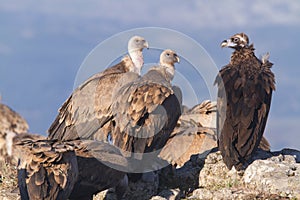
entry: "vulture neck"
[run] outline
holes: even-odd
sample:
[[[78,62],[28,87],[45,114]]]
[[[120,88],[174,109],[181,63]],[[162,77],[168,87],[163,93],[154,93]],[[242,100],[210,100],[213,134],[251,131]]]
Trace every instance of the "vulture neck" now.
[[[9,156],[13,156],[13,139],[16,135],[16,133],[12,132],[8,131],[10,132],[7,132],[6,139],[6,144],[7,152]]]
[[[239,66],[241,63],[251,59],[251,60],[256,59],[257,61],[257,58],[255,57],[253,44],[251,44],[251,45],[236,49],[233,53],[231,57],[231,59],[230,64],[234,66]]]
[[[175,69],[174,65],[170,64],[161,64],[164,74],[165,77],[167,81],[171,82],[173,80],[175,73]]]
[[[134,65],[130,70],[132,72],[136,73],[140,75],[141,73],[141,69],[144,63],[143,57],[142,50],[129,50],[129,54],[132,61]]]

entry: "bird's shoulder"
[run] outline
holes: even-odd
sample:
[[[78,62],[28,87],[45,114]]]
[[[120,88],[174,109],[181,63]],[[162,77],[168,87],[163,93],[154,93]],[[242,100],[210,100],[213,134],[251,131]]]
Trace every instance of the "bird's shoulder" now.
[[[120,85],[120,81],[122,81],[122,78],[126,73],[127,75],[126,56],[121,62],[101,72],[94,75],[88,79],[82,84],[74,90],[72,94],[69,97],[58,110],[59,114],[58,115],[50,127],[48,131],[50,133],[50,137],[55,137],[56,132],[61,128],[74,125],[74,124],[85,123],[87,119],[91,121],[91,117],[96,117],[100,119],[106,118],[107,112],[111,103],[111,98],[114,92],[116,86]],[[90,114],[93,113],[96,115],[86,115],[86,113]]]

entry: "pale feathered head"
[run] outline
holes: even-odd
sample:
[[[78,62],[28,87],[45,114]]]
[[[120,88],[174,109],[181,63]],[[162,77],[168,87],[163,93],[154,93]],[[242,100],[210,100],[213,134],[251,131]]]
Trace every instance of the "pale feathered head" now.
[[[166,50],[165,50],[161,53],[160,58],[160,64],[164,66],[165,65],[170,65],[174,66],[175,63],[179,63],[180,62],[180,58],[179,57],[176,53],[175,51],[168,49]]]
[[[166,74],[166,78],[169,82],[170,81],[174,78],[175,72],[175,68],[174,64],[180,62],[180,58],[178,56],[175,51],[168,49],[162,52],[160,56],[160,66],[164,68],[162,69],[165,69],[167,73]]]
[[[128,50],[129,52],[139,50],[141,51],[142,50],[145,48],[149,48],[148,42],[142,37],[140,36],[133,36],[128,42]]]
[[[128,49],[129,55],[133,64],[134,65],[130,66],[130,71],[135,73],[140,74],[141,69],[144,64],[144,62],[142,50],[145,48],[149,48],[148,42],[142,37],[140,36],[133,36],[128,42]]]

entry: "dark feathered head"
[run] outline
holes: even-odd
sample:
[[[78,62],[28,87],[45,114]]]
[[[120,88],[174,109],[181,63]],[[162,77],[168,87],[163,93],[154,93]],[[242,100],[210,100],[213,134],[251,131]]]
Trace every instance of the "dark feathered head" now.
[[[242,48],[249,45],[249,40],[248,36],[244,33],[240,33],[236,34],[230,37],[229,39],[225,40],[221,43],[221,47],[227,47],[237,49]]]

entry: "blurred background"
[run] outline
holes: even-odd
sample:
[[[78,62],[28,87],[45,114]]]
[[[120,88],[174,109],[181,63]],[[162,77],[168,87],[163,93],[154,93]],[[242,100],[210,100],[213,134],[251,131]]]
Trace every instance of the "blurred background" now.
[[[250,38],[250,42],[254,42],[257,57],[267,52],[271,54],[270,60],[274,63],[273,70],[276,76],[277,87],[273,99],[265,136],[270,142],[273,150],[279,150],[285,147],[300,149],[300,138],[298,132],[300,125],[300,85],[298,76],[300,72],[300,58],[299,54],[300,36],[300,1],[268,0],[264,1],[254,0],[250,3],[236,0],[221,1],[195,0],[186,1],[176,0],[148,1],[133,0],[129,1],[67,0],[46,0],[39,2],[34,0],[10,1],[0,0],[0,91],[3,102],[21,114],[29,123],[31,132],[45,134],[56,116],[59,108],[72,92],[78,70],[86,56],[100,43],[106,39],[120,32],[135,28],[148,27],[160,27],[172,29],[182,32],[196,41],[206,50],[218,68],[220,68],[228,63],[232,52],[230,49],[220,49],[220,42],[238,32],[246,32]],[[209,97],[205,91],[198,99],[199,103]],[[125,49],[127,40],[123,44]]]

